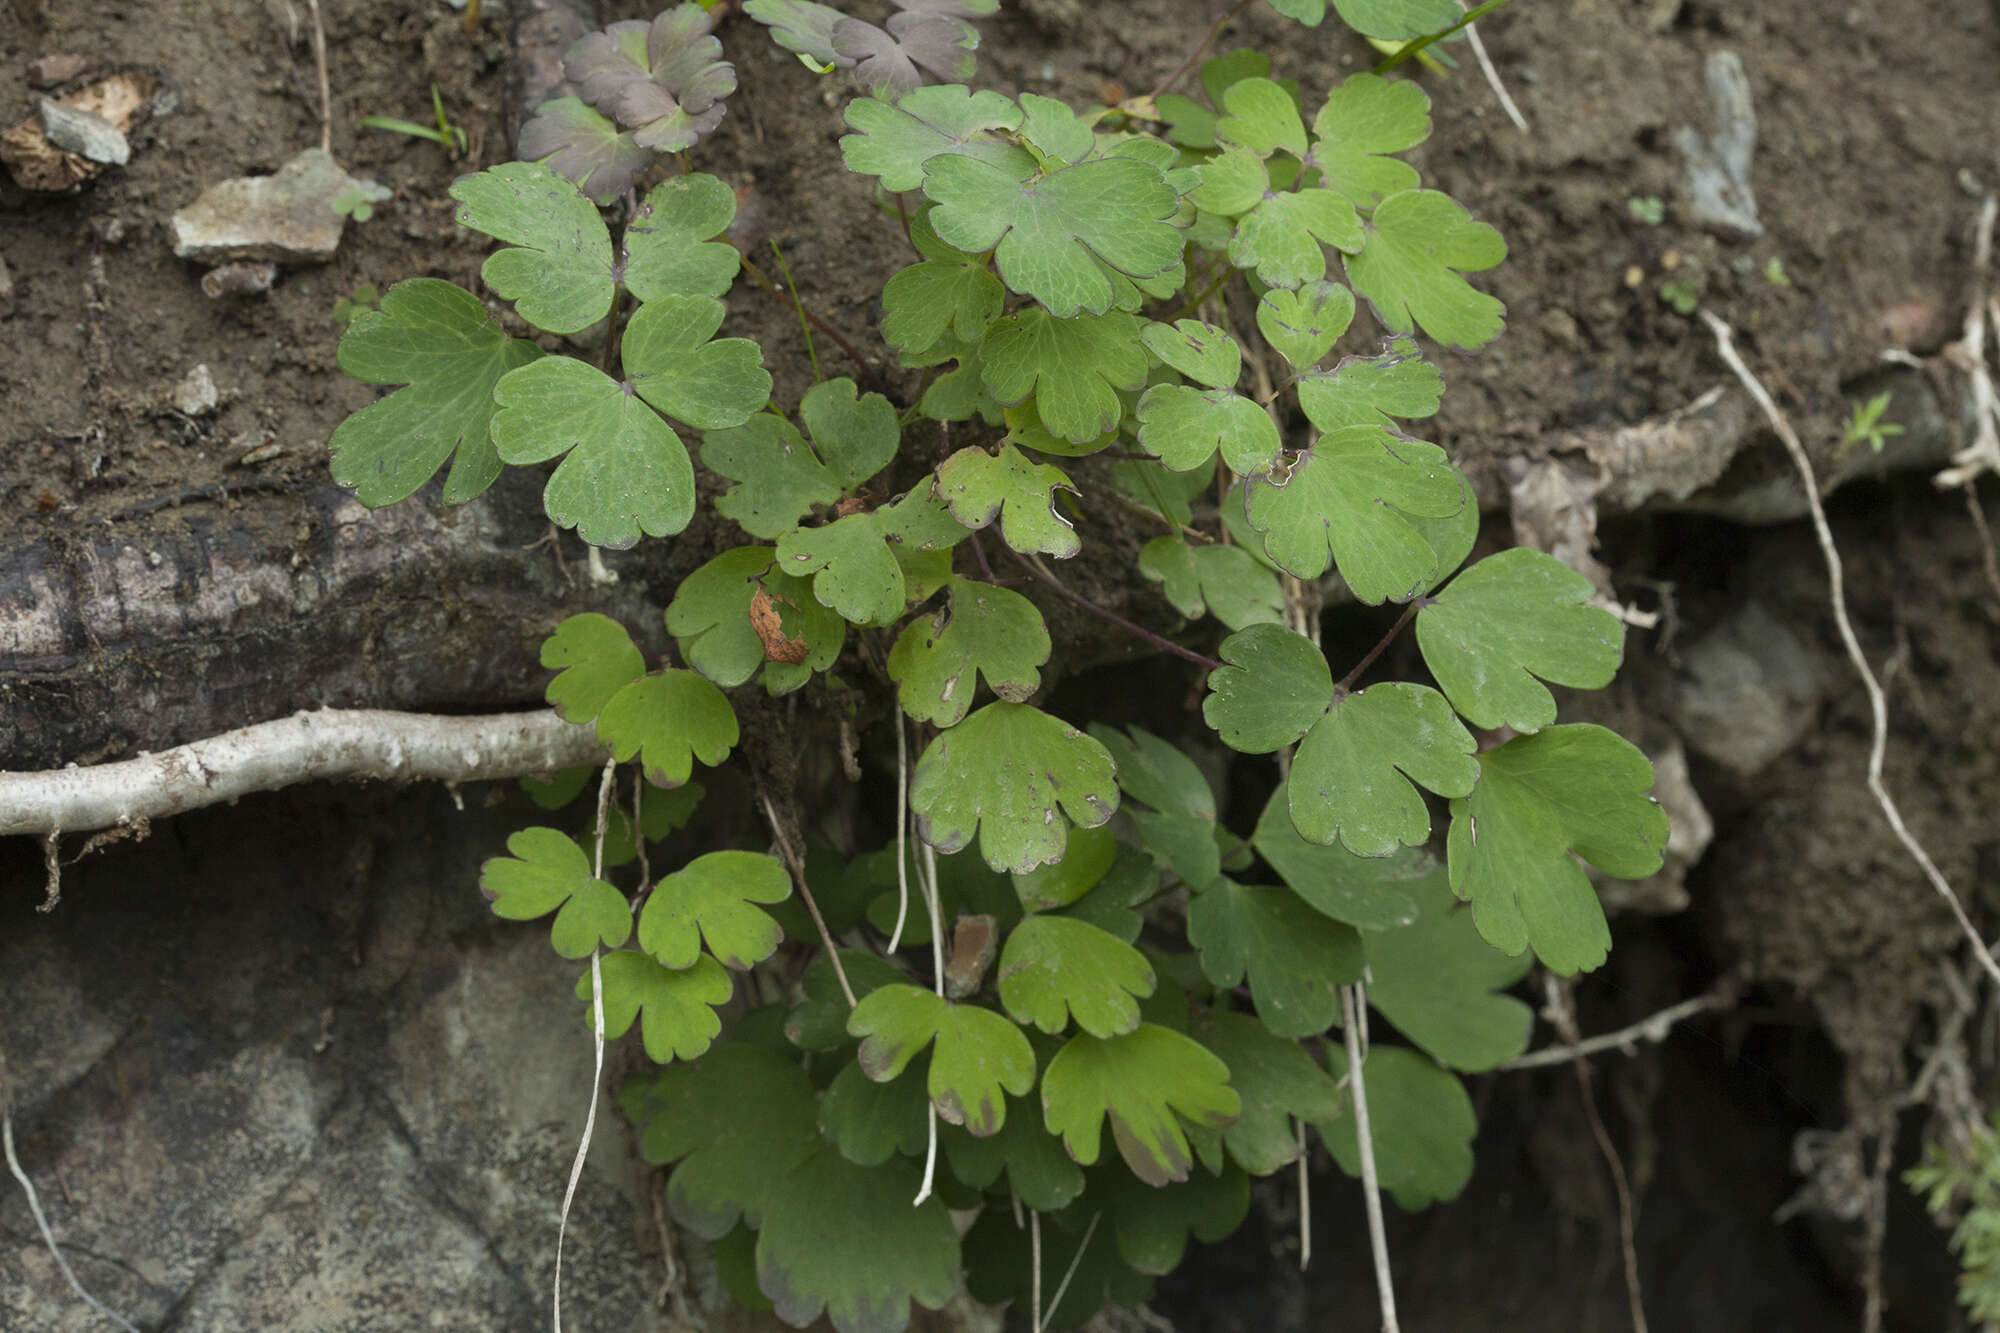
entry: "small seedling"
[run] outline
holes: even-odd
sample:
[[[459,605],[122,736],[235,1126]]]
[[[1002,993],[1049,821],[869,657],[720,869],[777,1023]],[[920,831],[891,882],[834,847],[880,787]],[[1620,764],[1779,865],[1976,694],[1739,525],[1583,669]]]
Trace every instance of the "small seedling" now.
[[[1699,305],[1699,291],[1693,280],[1684,277],[1672,279],[1662,283],[1658,290],[1659,299],[1679,314],[1685,316],[1692,315]]]
[[[380,302],[379,292],[373,285],[364,284],[355,287],[351,293],[337,301],[332,312],[332,319],[344,328],[349,325],[360,315],[377,309]]]
[[[1628,212],[1633,219],[1648,226],[1658,226],[1663,222],[1665,214],[1664,200],[1657,196],[1636,196],[1628,199]]]
[[[357,123],[363,128],[384,130],[439,143],[453,157],[463,156],[467,150],[468,140],[464,131],[450,122],[443,106],[441,95],[435,83],[431,87],[435,123],[435,128],[393,117],[378,115],[361,116]]]
[[[1892,400],[1893,391],[1885,391],[1864,403],[1854,403],[1851,417],[1846,427],[1844,438],[1847,444],[1866,443],[1878,455],[1885,448],[1888,438],[1904,433],[1904,426],[1881,420]]]
[[[1786,271],[1781,258],[1774,255],[1768,259],[1763,269],[1763,276],[1768,283],[1775,286],[1788,287],[1792,286],[1792,281]]]
[[[366,223],[373,215],[373,199],[368,191],[359,187],[355,187],[348,190],[334,200],[332,207],[336,214],[346,216],[358,223]]]

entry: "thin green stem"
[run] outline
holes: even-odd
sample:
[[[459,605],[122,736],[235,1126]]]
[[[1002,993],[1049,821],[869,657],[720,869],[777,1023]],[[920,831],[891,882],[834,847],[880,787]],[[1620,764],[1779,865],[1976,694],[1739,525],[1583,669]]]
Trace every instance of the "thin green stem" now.
[[[869,388],[887,395],[887,388],[877,371],[847,339],[809,308],[801,304],[799,308],[806,319],[838,345],[857,366],[863,379]],[[743,271],[769,294],[790,304],[791,300],[745,255],[740,255]]]
[[[788,264],[776,239],[771,237],[768,242],[776,258],[794,306],[798,314],[810,361],[813,366],[816,384],[825,380],[818,360],[811,327]]]
[[[1510,0],[1486,0],[1465,13],[1457,23],[1439,32],[1413,39],[1376,65],[1371,72],[1382,76],[1405,61],[1414,57],[1430,46],[1469,26],[1479,19],[1505,5]]]

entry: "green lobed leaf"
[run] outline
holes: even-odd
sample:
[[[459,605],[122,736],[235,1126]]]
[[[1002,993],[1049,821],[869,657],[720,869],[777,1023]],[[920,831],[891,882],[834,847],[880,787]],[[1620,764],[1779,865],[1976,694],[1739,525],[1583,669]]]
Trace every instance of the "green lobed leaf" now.
[[[599,714],[596,732],[620,763],[638,755],[647,780],[658,786],[675,787],[688,781],[695,758],[711,768],[722,764],[739,738],[738,724],[728,701],[714,685],[692,671],[671,669],[633,681],[614,695]]]
[[[902,1333],[910,1319],[911,1300],[933,1310],[942,1307],[957,1290],[961,1258],[958,1234],[942,1201],[935,1196],[912,1207],[919,1185],[915,1164],[898,1160],[873,1169],[853,1165],[829,1144],[784,1175],[770,1197],[756,1249],[758,1283],[784,1321],[803,1328],[824,1314],[839,1333]]]
[[[1335,192],[1321,188],[1273,194],[1240,220],[1228,250],[1230,261],[1240,268],[1254,270],[1259,280],[1272,287],[1294,288],[1326,278],[1325,245],[1331,245],[1351,254],[1363,247],[1364,232],[1351,204]]]
[[[865,626],[890,624],[902,614],[907,601],[907,588],[901,565],[883,537],[881,512],[852,513],[824,526],[787,532],[775,548],[781,570],[798,579],[811,578],[814,598],[851,623]]]
[[[578,97],[564,97],[542,103],[521,129],[516,150],[523,161],[538,162],[572,182],[595,204],[606,207],[631,188],[638,177],[659,160],[656,151],[638,146],[635,135]]]
[[[742,1222],[752,1227],[762,1225],[777,1187],[788,1171],[818,1148],[814,1088],[795,1056],[772,1046],[730,1040],[714,1046],[704,1058],[627,1079],[618,1092],[621,1108],[640,1130],[639,1151],[644,1160],[655,1165],[677,1164],[668,1183],[668,1202],[676,1221],[704,1239],[717,1240]]]
[[[1114,1233],[1121,1259],[1140,1272],[1157,1275],[1169,1274],[1182,1263],[1190,1237],[1210,1244],[1224,1239],[1236,1230],[1247,1216],[1251,1199],[1249,1176],[1232,1165],[1225,1164],[1219,1173],[1195,1172],[1184,1182],[1155,1188],[1126,1174],[1107,1172]]]
[[[734,190],[711,174],[693,173],[672,177],[652,189],[622,235],[622,282],[642,303],[670,296],[721,297],[731,288],[740,268],[740,255],[732,244],[715,238],[724,235],[738,211]]]
[[[695,492],[692,464],[678,435],[654,411],[603,372],[573,357],[557,356],[537,360],[505,375],[493,386],[492,438],[501,458],[516,465],[563,458],[545,487],[544,504],[550,519],[596,546],[627,549],[643,535],[658,537],[681,532],[692,518]]]
[[[1102,745],[1064,723],[1027,705],[1000,701],[981,708],[931,742],[917,764],[909,796],[921,836],[944,854],[958,851],[979,832],[981,855],[994,870],[1022,872],[1063,859],[1069,824],[1091,829],[1108,821],[1117,807],[1118,793],[1110,757]]]
[[[1293,823],[1308,841],[1324,844],[1337,840],[1364,858],[1389,855],[1400,845],[1422,846],[1430,836],[1430,813],[1418,786],[1449,798],[1468,795],[1481,772],[1473,757],[1477,745],[1442,695],[1426,687],[1406,682],[1385,682],[1335,700],[1327,714],[1313,725],[1298,749],[1287,786]]]
[[[1070,906],[1091,891],[1113,867],[1119,857],[1119,844],[1110,829],[1100,826],[1073,830],[1061,860],[1012,875],[1012,885],[1021,907],[1027,912],[1050,911]]]
[[[1201,183],[1191,196],[1192,202],[1205,212],[1233,217],[1248,213],[1271,193],[1272,184],[1268,169],[1259,155],[1246,148],[1232,145],[1200,165]]]
[[[1589,580],[1545,553],[1522,547],[1496,553],[1463,571],[1417,614],[1416,636],[1426,663],[1455,708],[1477,727],[1533,732],[1555,721],[1557,704],[1541,680],[1577,688],[1598,689],[1612,681],[1622,657],[1623,628],[1610,613],[1586,604],[1595,591]]]
[[[643,398],[666,415],[703,430],[716,430],[740,425],[768,403],[772,380],[762,364],[761,350],[756,342],[741,338],[713,339],[726,313],[721,301],[706,297],[666,296],[644,303],[627,324],[620,349],[627,379]]]
[[[1000,280],[981,262],[931,261],[908,266],[891,277],[883,289],[883,341],[905,354],[922,354],[949,334],[965,344],[978,343],[1004,310],[1005,290]]]
[[[1235,384],[1241,373],[1241,352],[1234,338],[1224,329],[1191,319],[1182,319],[1172,325],[1156,322],[1148,323],[1141,328],[1141,339],[1149,350],[1164,363],[1196,382],[1213,389],[1225,389]]]
[[[1533,1013],[1527,1004],[1503,992],[1521,979],[1533,965],[1528,955],[1507,956],[1480,937],[1470,913],[1454,897],[1443,865],[1402,887],[1420,909],[1416,920],[1399,928],[1363,933],[1369,971],[1368,1000],[1396,1029],[1442,1064],[1469,1072],[1484,1072],[1525,1052],[1533,1029]]]
[[[1300,1157],[1300,1143],[1294,1120],[1312,1122],[1331,1118],[1341,1110],[1340,1092],[1333,1078],[1319,1067],[1296,1040],[1277,1035],[1254,1017],[1218,1009],[1211,1012],[1198,1032],[1198,1038],[1228,1066],[1231,1085],[1238,1090],[1243,1106],[1241,1116],[1223,1131],[1225,1144],[1232,1159],[1253,1175],[1269,1175]]]
[[[1455,0],[1333,0],[1334,7],[1344,22],[1364,36],[1395,42],[1407,41],[1449,29],[1461,19],[1462,13]],[[1309,0],[1322,5],[1324,0]]]
[[[941,155],[924,163],[923,190],[936,205],[929,218],[940,239],[967,253],[992,252],[1000,276],[1010,290],[1035,298],[1060,320],[1085,312],[1101,315],[1113,307],[1113,273],[1141,280],[1165,274],[1180,261],[1182,236],[1175,224],[1179,198],[1158,169],[1130,157],[1110,156],[1062,168],[1025,182],[1006,168],[965,156]]]
[[[1218,452],[1233,472],[1244,473],[1268,467],[1280,456],[1280,434],[1268,413],[1254,401],[1226,390],[1203,389],[1160,383],[1147,389],[1137,408],[1140,444],[1172,470],[1180,472],[1206,468]]]
[[[1033,396],[1040,421],[1055,435],[1078,445],[1092,441],[1118,427],[1125,410],[1116,391],[1137,389],[1145,383],[1148,364],[1137,321],[1124,312],[1059,320],[1034,307],[999,320],[989,331],[981,349],[979,367],[982,382],[998,403],[1011,407]]]
[[[814,957],[801,982],[804,999],[790,1011],[783,1026],[788,1040],[803,1050],[817,1052],[837,1049],[851,1041],[846,1029],[850,1008],[832,967],[824,952]],[[902,971],[879,955],[858,949],[840,949],[840,961],[858,1000],[885,985],[900,984],[908,979]]]
[[[1371,73],[1354,74],[1333,91],[1314,120],[1312,161],[1321,171],[1323,184],[1347,198],[1358,209],[1371,209],[1388,196],[1418,187],[1420,176],[1414,168],[1385,154],[1405,151],[1430,137],[1430,99],[1419,84],[1409,81],[1391,81]],[[1453,0],[1436,0],[1441,5],[1449,6]]]
[[[854,491],[894,458],[900,435],[893,407],[878,393],[857,397],[855,382],[845,377],[816,384],[802,399],[800,414],[813,438],[810,445],[784,417],[760,412],[738,427],[710,432],[703,441],[702,460],[710,469],[736,482],[716,503],[716,510],[755,536],[771,541],[797,528],[800,518],[817,506],[834,504],[843,494]]]
[[[1301,1037],[1327,1030],[1339,1014],[1339,987],[1360,979],[1364,965],[1359,934],[1353,928],[1325,916],[1287,887],[1243,886],[1221,878],[1196,894],[1188,908],[1187,937],[1199,951],[1203,971],[1219,988],[1235,987],[1248,976],[1252,997],[1264,1026],[1280,1036]]]
[[[1346,357],[1330,371],[1304,374],[1297,382],[1300,405],[1313,424],[1325,432],[1367,424],[1395,431],[1393,418],[1418,419],[1435,416],[1445,387],[1438,368],[1422,358],[1413,339],[1397,337],[1384,342],[1382,354],[1376,357]]]
[[[1240,547],[1219,545],[1192,546],[1175,533],[1150,540],[1141,550],[1137,568],[1146,579],[1163,584],[1167,597],[1184,616],[1193,619],[1211,612],[1230,630],[1239,630],[1253,624],[1280,624],[1283,618],[1283,595],[1276,576]]]
[[[1377,427],[1350,427],[1324,434],[1283,471],[1276,467],[1247,479],[1247,512],[1253,526],[1264,535],[1266,551],[1279,565],[1301,579],[1315,579],[1326,571],[1329,554],[1358,600],[1370,605],[1411,598],[1437,578],[1438,554],[1407,516],[1452,517],[1470,502],[1467,484],[1441,448],[1424,442],[1396,437]]]
[[[1295,20],[1308,27],[1316,27],[1324,20],[1326,0],[1270,0],[1272,8],[1282,15]]]
[[[617,691],[645,673],[645,659],[621,624],[598,613],[584,613],[566,618],[542,645],[539,664],[559,672],[546,688],[545,697],[566,721],[577,724],[591,722]]]
[[[1019,99],[1025,118],[1020,131],[1021,137],[1044,157],[1062,163],[1078,162],[1089,154],[1095,142],[1091,126],[1062,101],[1032,93],[1023,93]]]
[[[791,877],[772,856],[742,851],[717,851],[700,856],[656,883],[639,917],[638,944],[671,970],[693,966],[703,947],[727,968],[742,971],[774,953],[783,936],[776,922],[752,904],[781,902],[791,894]]]
[[[502,464],[489,435],[493,386],[503,375],[538,358],[541,350],[527,340],[508,338],[476,298],[452,284],[434,279],[410,279],[392,286],[376,310],[362,312],[349,325],[338,346],[338,367],[352,378],[371,384],[405,386],[343,419],[329,440],[332,475],[338,484],[355,489],[358,501],[372,508],[397,503],[415,493],[449,458],[453,462],[442,492],[446,504],[462,504],[484,491],[499,476]]]
[[[1308,371],[1326,355],[1352,322],[1355,301],[1349,289],[1335,282],[1317,282],[1296,289],[1272,288],[1261,297],[1256,314],[1258,329],[1268,343],[1286,359],[1294,371]]]
[[[857,1058],[864,1072],[877,1083],[896,1078],[921,1050],[932,1048],[926,1088],[941,1118],[982,1138],[998,1131],[1006,1119],[1005,1093],[1024,1096],[1033,1085],[1036,1067],[1033,1051],[1021,1029],[999,1013],[971,1004],[951,1002],[930,991],[901,984],[884,986],[863,999],[848,1018],[847,1032],[862,1039]]]
[[[844,1065],[834,1077],[819,1105],[820,1132],[849,1161],[864,1167],[880,1166],[898,1154],[915,1155],[924,1153],[929,1130],[929,1098],[921,1070],[910,1069],[902,1076],[880,1083],[869,1078],[858,1060]]]
[[[1082,548],[1073,526],[1057,507],[1057,490],[1079,493],[1062,470],[1050,464],[1032,462],[1010,443],[1003,442],[997,456],[976,445],[958,451],[937,467],[937,493],[948,502],[953,518],[969,529],[985,528],[998,517],[1002,539],[1015,551],[1047,553],[1058,558],[1071,558]]]
[[[1089,733],[1105,745],[1114,758],[1120,783],[1127,794],[1163,813],[1173,813],[1213,822],[1218,812],[1213,793],[1199,767],[1182,749],[1136,725],[1123,733],[1094,722]]]
[[[939,1139],[953,1175],[973,1189],[986,1190],[995,1185],[1004,1171],[1010,1188],[1027,1207],[1047,1213],[1069,1206],[1084,1191],[1085,1181],[1082,1172],[1034,1115],[1011,1116],[995,1135],[978,1139],[957,1126],[940,1130]]]
[[[1228,747],[1247,753],[1269,753],[1299,740],[1325,712],[1333,696],[1333,679],[1323,653],[1311,641],[1280,624],[1256,624],[1228,636],[1217,651],[1227,665],[1208,676],[1209,697],[1203,703],[1204,718]]]
[[[615,286],[611,237],[595,205],[568,179],[542,162],[507,162],[455,180],[448,193],[460,203],[456,221],[508,244],[484,260],[481,278],[501,298],[513,301],[520,318],[549,333],[574,334],[601,320],[609,313]]]
[[[1652,765],[1636,747],[1602,727],[1578,724],[1550,727],[1480,754],[1481,779],[1468,797],[1452,802],[1452,821],[1447,841],[1451,888],[1470,903],[1481,936],[1511,955],[1531,946],[1545,966],[1562,976],[1598,967],[1612,943],[1601,904],[1577,857],[1616,878],[1641,878],[1659,871],[1668,830],[1667,815],[1648,794],[1653,782]]]
[[[1416,1052],[1378,1043],[1368,1051],[1363,1066],[1377,1179],[1405,1210],[1414,1211],[1457,1197],[1469,1181],[1474,1167],[1471,1146],[1478,1124],[1470,1098],[1457,1077]],[[1355,1119],[1350,1112],[1317,1124],[1323,1138],[1343,1173],[1359,1178],[1360,1162]],[[1345,1050],[1330,1046],[1329,1057],[1336,1077],[1344,1077],[1348,1068]]]
[[[1054,1035],[1062,1032],[1073,1018],[1079,1029],[1101,1038],[1133,1031],[1140,1022],[1136,999],[1153,993],[1156,975],[1136,948],[1092,924],[1063,917],[1036,915],[1023,920],[1009,935],[996,975],[999,1000],[1015,1020]]]
[[[641,1022],[643,1042],[648,1057],[658,1064],[697,1059],[705,1053],[722,1028],[716,1010],[729,1001],[734,989],[728,973],[713,959],[703,954],[689,969],[669,970],[648,954],[632,950],[614,950],[601,959],[604,1025],[606,1039],[621,1038],[638,1018]],[[591,977],[587,971],[579,979],[575,992],[588,1010],[592,997]]]
[[[918,88],[891,103],[868,97],[850,102],[843,116],[852,133],[839,140],[844,160],[850,171],[879,177],[884,190],[899,193],[914,190],[923,184],[925,164],[941,155],[961,155],[994,167],[1017,180],[1026,180],[1035,170],[1035,160],[1026,150],[993,132],[1018,130],[1024,117],[1019,107],[1002,95],[988,90],[974,92],[962,86],[948,84]]]
[[[1145,1301],[1152,1290],[1151,1279],[1128,1266],[1119,1255],[1112,1227],[1094,1209],[1088,1218],[1058,1214],[1041,1220],[1042,1323],[1048,1333],[1084,1327],[1107,1306],[1130,1307]],[[978,1300],[993,1304],[1011,1302],[1018,1318],[1033,1305],[1035,1257],[1028,1227],[1016,1223],[1009,1209],[988,1207],[966,1235],[967,1291]],[[1067,1285],[1057,1290],[1061,1276],[1074,1273]],[[1074,1211],[1091,1205],[1094,1194]],[[1091,1225],[1091,1217],[1101,1218],[1098,1225]]]
[[[688,664],[725,689],[741,685],[762,670],[767,689],[775,696],[799,688],[813,674],[833,667],[845,640],[845,622],[814,599],[809,583],[774,570],[775,552],[770,547],[748,546],[728,550],[682,579],[665,614],[665,623]],[[768,611],[779,617],[778,632],[787,644],[803,644],[804,656],[797,662],[769,660],[769,648],[753,622],[752,605],[761,591],[769,601]]]
[[[1222,106],[1226,113],[1217,124],[1218,139],[1241,146],[1263,158],[1282,150],[1302,159],[1308,150],[1307,137],[1296,100],[1283,87],[1268,78],[1252,77],[1233,82],[1223,94]]]
[[[491,900],[494,914],[508,920],[531,920],[557,910],[551,938],[556,952],[567,959],[585,958],[599,947],[616,950],[632,934],[632,907],[615,887],[592,875],[589,859],[570,837],[554,829],[537,827],[520,830],[508,839],[509,857],[488,859],[481,868],[480,888]]]
[[[1108,1117],[1119,1154],[1137,1177],[1154,1186],[1187,1179],[1193,1160],[1184,1123],[1217,1131],[1231,1122],[1241,1110],[1240,1098],[1227,1084],[1228,1072],[1223,1062],[1192,1039],[1168,1028],[1145,1022],[1132,1032],[1103,1040],[1085,1033],[1073,1036],[1049,1063],[1041,1084],[1047,1129],[1062,1136],[1072,1158],[1086,1167],[1098,1160],[1102,1127]]]
[[[1254,849],[1292,890],[1324,915],[1364,930],[1380,930],[1406,925],[1418,914],[1407,884],[1429,870],[1429,859],[1405,849],[1380,858],[1361,857],[1336,843],[1323,846],[1305,841],[1293,822],[1287,785],[1281,783],[1265,805],[1251,840]]]
[[[989,688],[1002,699],[1024,703],[1041,686],[1040,667],[1049,658],[1050,640],[1040,612],[1025,596],[998,586],[953,577],[949,605],[932,616],[916,618],[902,631],[889,655],[886,667],[905,713],[945,728],[957,725],[971,708],[978,676],[983,675]]]
[[[1504,304],[1475,289],[1459,274],[1495,268],[1506,256],[1506,244],[1492,227],[1477,221],[1447,194],[1412,188],[1383,198],[1368,223],[1366,245],[1347,259],[1347,276],[1356,294],[1370,302],[1384,326],[1394,333],[1409,333],[1418,328],[1441,344],[1475,350],[1499,335],[1503,326]]]

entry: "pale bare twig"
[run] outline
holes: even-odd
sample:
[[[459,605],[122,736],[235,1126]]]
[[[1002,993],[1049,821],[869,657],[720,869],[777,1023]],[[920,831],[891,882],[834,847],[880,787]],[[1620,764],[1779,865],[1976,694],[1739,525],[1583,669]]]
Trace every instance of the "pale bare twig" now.
[[[43,1241],[72,1290],[94,1310],[130,1333],[139,1333],[137,1327],[122,1315],[110,1309],[83,1287],[57,1243],[31,1179],[20,1164],[15,1148],[11,1111],[11,1090],[0,1081],[0,1146],[4,1146],[5,1159],[11,1173],[24,1192],[32,1218]]]
[[[1508,1072],[1566,1063],[1607,1051],[1616,1050],[1628,1055],[1635,1054],[1639,1043],[1662,1043],[1677,1023],[1705,1012],[1732,1008],[1737,998],[1733,987],[1720,987],[1709,992],[1677,1003],[1616,1031],[1548,1047],[1525,1054],[1495,1067],[1494,1072]]]
[[[1814,526],[1828,571],[1832,610],[1844,647],[1867,693],[1872,719],[1872,735],[1867,767],[1867,785],[1895,835],[1938,894],[1945,900],[1985,972],[2000,983],[2000,965],[1975,929],[1958,896],[1921,843],[1910,832],[1883,779],[1888,724],[1886,698],[1853,630],[1845,597],[1842,562],[1822,505],[1811,462],[1802,443],[1761,382],[1752,374],[1733,345],[1733,332],[1728,324],[1706,309],[1697,312],[1714,335],[1720,356],[1748,390],[1774,428],[1800,474]]]
[[[942,1000],[945,994],[945,982],[942,935],[943,927],[940,896],[938,891],[935,853],[929,843],[923,843],[920,864],[919,886],[923,896],[930,924],[934,971],[935,994]],[[913,1206],[920,1205],[931,1196],[934,1184],[938,1145],[938,1114],[935,1101],[927,1099],[927,1146],[924,1171],[919,1191],[913,1201]]]
[[[1934,484],[1941,488],[1968,486],[1985,472],[2000,472],[2000,404],[1986,360],[1986,326],[1989,315],[1988,280],[1996,215],[2000,215],[2000,197],[1987,196],[1976,222],[1972,294],[1960,343],[1947,351],[1946,356],[1969,376],[1974,403],[1974,442],[1952,458],[1955,466],[1934,476]]]
[[[1470,47],[1489,85],[1495,93],[1509,119],[1519,131],[1525,134],[1529,133],[1529,126],[1501,79],[1487,52],[1479,33],[1477,24],[1467,24],[1464,29]],[[1469,0],[1461,0],[1462,7],[1470,8]]]
[[[1102,1218],[1102,1213],[1096,1213],[1092,1218],[1086,1229],[1082,1239],[1061,1281],[1054,1292],[1050,1302],[1051,1311],[1060,1307],[1061,1302],[1078,1270],[1085,1252]]]
[[[319,0],[307,0],[312,23],[312,47],[316,65],[322,125],[321,151],[331,153],[331,101],[325,36]]]
[[[781,855],[791,873],[798,890],[814,922],[839,985],[851,1009],[857,1006],[858,1001],[846,974],[833,938],[807,881],[802,857],[793,846],[768,793],[759,787],[759,797]]]
[[[1349,1083],[1352,1090],[1358,1151],[1361,1167],[1365,1206],[1382,1322],[1382,1333],[1400,1333],[1370,1126],[1363,1070],[1365,1054],[1362,1048],[1360,1013],[1364,1012],[1361,984],[1340,988]]]
[[[1594,1139],[1607,1164],[1615,1190],[1619,1213],[1619,1230],[1629,1313],[1634,1333],[1647,1333],[1636,1245],[1636,1206],[1624,1165],[1596,1107],[1588,1060],[1579,1053],[1573,1061],[1584,1110]],[[1580,1034],[1562,984],[1553,974],[1545,973],[1546,1014],[1561,1036],[1575,1048],[1581,1047]]]
[[[904,718],[900,707],[894,710],[898,766],[896,840],[897,874],[899,896],[897,916],[886,951],[892,955],[898,951],[908,915],[909,897],[907,846],[909,819],[908,796],[908,760]]]

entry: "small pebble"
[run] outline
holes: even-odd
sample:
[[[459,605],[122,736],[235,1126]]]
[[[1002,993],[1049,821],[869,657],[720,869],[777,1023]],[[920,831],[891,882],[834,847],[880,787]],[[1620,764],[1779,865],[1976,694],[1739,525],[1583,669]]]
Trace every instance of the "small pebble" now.
[[[45,134],[51,144],[100,164],[123,165],[130,160],[130,145],[124,134],[112,123],[92,113],[65,106],[48,98],[42,98],[39,109]]]
[[[243,297],[268,293],[276,281],[279,271],[277,264],[265,262],[259,263],[240,262],[222,265],[209,271],[201,280],[201,288],[212,300],[228,297]]]
[[[39,58],[29,64],[28,80],[31,86],[40,89],[48,88],[83,74],[95,66],[96,61],[89,57],[73,54],[51,54]]]
[[[172,392],[170,400],[175,410],[188,417],[199,417],[214,411],[219,403],[219,394],[208,365],[199,363],[181,379]]]

